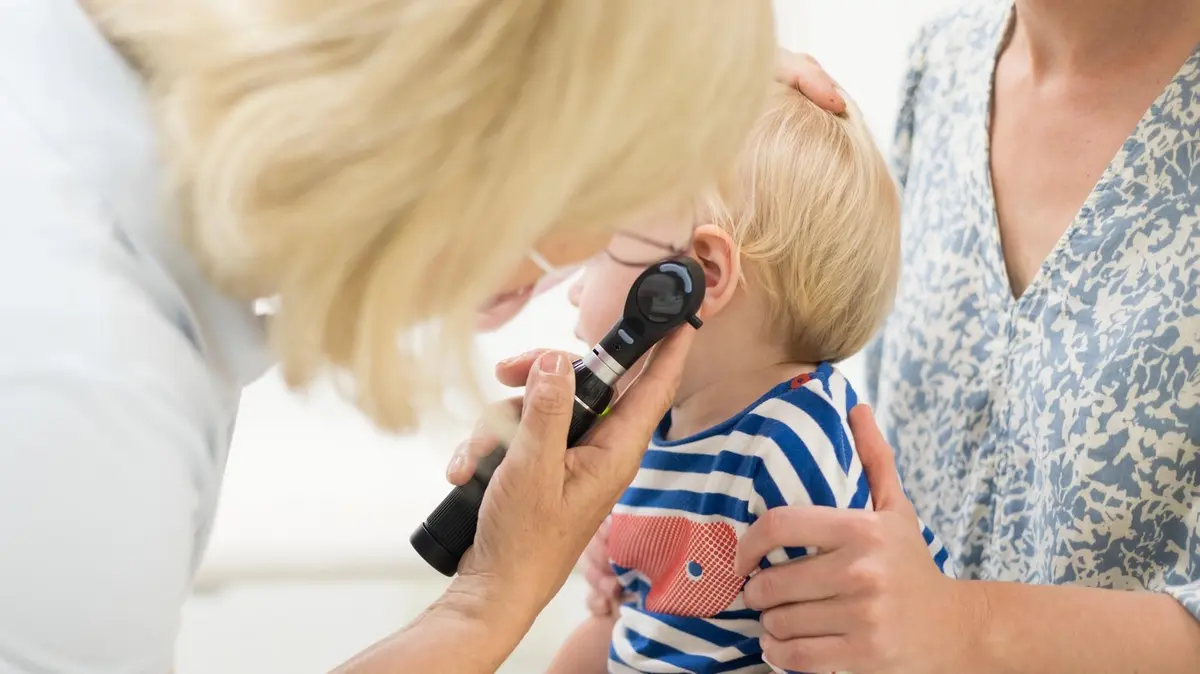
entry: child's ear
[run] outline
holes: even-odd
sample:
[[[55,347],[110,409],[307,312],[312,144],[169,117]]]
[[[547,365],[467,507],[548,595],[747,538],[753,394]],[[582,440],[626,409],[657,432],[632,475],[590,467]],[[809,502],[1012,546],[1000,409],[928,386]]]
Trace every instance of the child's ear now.
[[[700,313],[702,318],[710,318],[721,311],[731,300],[738,286],[741,272],[740,265],[740,257],[732,237],[720,227],[710,224],[699,226],[695,231],[692,254],[705,271],[706,289],[705,297]]]

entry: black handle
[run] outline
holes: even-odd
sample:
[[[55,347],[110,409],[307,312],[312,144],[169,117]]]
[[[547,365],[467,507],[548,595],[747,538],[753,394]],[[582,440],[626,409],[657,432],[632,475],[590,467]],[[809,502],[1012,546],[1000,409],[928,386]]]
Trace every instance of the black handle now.
[[[443,575],[454,576],[463,556],[474,543],[479,512],[488,483],[505,456],[505,447],[498,447],[494,452],[480,461],[470,481],[453,489],[410,537],[410,542],[421,557]],[[583,405],[577,397],[574,403],[567,443],[568,447],[576,446],[598,418],[598,413]]]
[[[607,409],[613,397],[613,385],[635,362],[668,333],[685,323],[698,328],[701,320],[696,316],[705,296],[705,275],[701,266],[687,256],[663,260],[647,268],[635,281],[627,296],[624,314],[586,359],[575,362],[575,399],[567,442],[568,447],[574,447]],[[464,554],[474,542],[482,499],[492,475],[503,459],[505,451],[499,449],[479,464],[471,480],[465,485],[454,488],[410,538],[411,544],[426,561],[444,575],[454,576]]]

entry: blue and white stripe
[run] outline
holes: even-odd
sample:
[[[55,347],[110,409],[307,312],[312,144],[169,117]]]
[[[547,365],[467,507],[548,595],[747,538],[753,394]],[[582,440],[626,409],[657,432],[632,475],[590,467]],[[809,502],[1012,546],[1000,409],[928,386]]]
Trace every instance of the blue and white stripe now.
[[[665,441],[671,417],[664,419],[634,481],[614,509],[614,514],[681,517],[697,523],[725,522],[739,535],[770,508],[792,505],[811,505],[845,508],[870,508],[868,484],[848,427],[848,412],[859,400],[845,378],[829,364],[823,364],[803,383],[793,388],[792,382],[781,383],[735,417],[714,428],[683,440]],[[651,589],[648,578],[638,570],[613,566],[629,600],[621,609],[610,652],[610,672],[726,672],[753,673],[779,671],[763,661],[758,641],[762,633],[758,612],[745,608],[740,595],[729,607],[714,616],[702,618],[666,615],[645,610],[645,600]],[[774,549],[761,564],[762,569],[806,555],[806,549]],[[927,527],[924,536],[940,568],[947,553]]]

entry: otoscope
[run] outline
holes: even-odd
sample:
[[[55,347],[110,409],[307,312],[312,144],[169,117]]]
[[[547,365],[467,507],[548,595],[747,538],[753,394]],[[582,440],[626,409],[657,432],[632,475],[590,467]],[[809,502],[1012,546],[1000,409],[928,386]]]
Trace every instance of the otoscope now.
[[[702,326],[697,314],[705,294],[704,270],[693,259],[680,257],[663,260],[649,267],[635,281],[627,297],[622,317],[587,356],[573,363],[576,383],[573,410],[567,440],[567,447],[576,446],[598,418],[606,412],[612,401],[615,382],[641,357],[669,333],[686,322],[696,328]],[[411,544],[424,560],[444,575],[453,577],[463,555],[474,542],[480,506],[491,477],[506,454],[502,445],[480,461],[472,477],[466,484],[454,488],[410,537]]]

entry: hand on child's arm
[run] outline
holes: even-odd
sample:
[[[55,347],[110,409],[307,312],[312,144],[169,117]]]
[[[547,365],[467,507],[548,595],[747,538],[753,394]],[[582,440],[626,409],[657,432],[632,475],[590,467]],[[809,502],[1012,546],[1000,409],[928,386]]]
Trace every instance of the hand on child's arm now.
[[[563,645],[547,670],[546,674],[606,674],[608,670],[608,656],[616,615],[609,617],[591,616],[575,630]]]
[[[746,606],[763,612],[761,619],[767,633],[760,640],[766,659],[787,670],[878,672],[924,671],[980,671],[971,666],[958,666],[975,644],[966,636],[978,619],[977,604],[964,593],[968,586],[950,579],[940,571],[921,533],[920,521],[901,488],[890,449],[870,420],[870,412],[862,405],[849,414],[860,459],[868,480],[874,510],[797,506],[774,509],[753,523],[740,540],[736,565],[739,573],[751,573],[766,554],[781,547],[819,549],[821,553],[756,573],[745,585]]]

